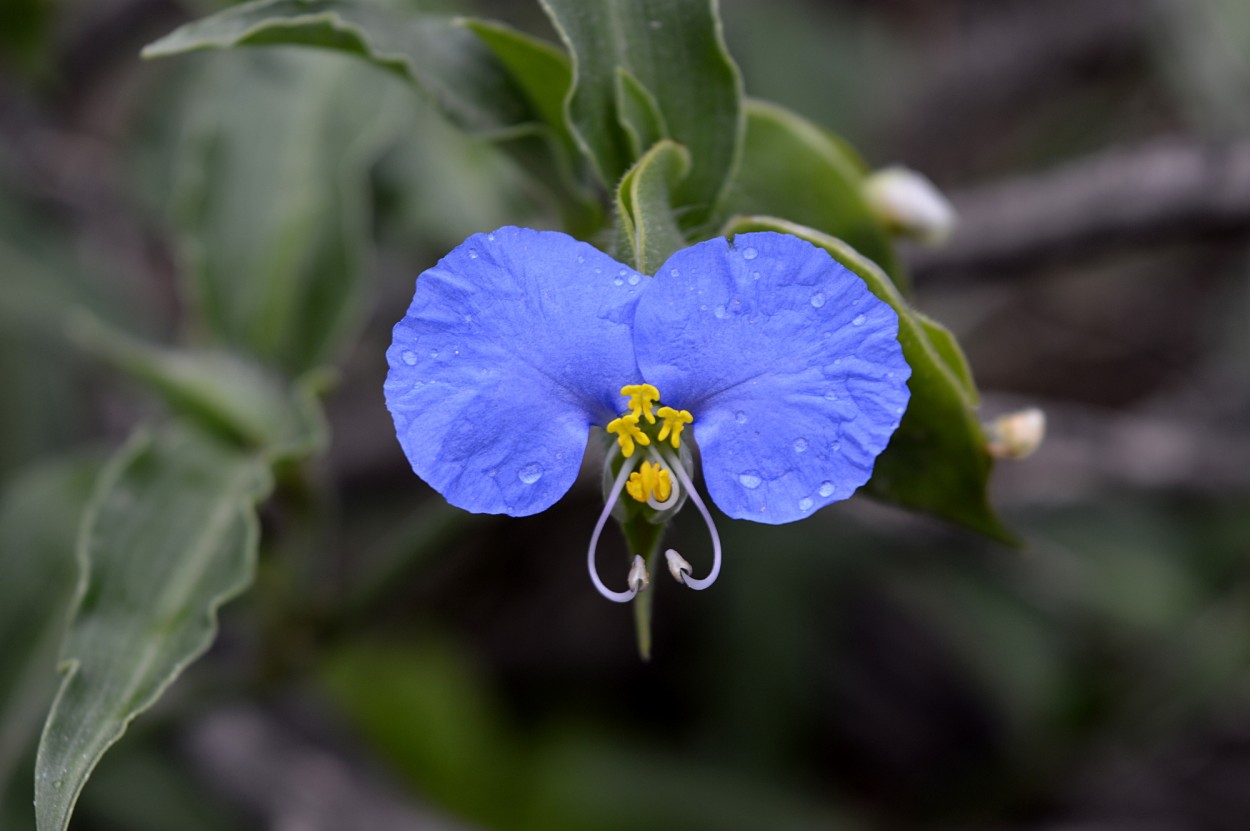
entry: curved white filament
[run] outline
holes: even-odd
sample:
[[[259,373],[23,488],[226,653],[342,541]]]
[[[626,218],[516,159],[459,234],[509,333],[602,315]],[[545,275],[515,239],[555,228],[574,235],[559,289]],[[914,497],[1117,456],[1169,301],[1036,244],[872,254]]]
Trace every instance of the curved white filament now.
[[[621,494],[625,482],[632,471],[632,466],[627,460],[622,466],[611,488],[610,495],[597,521],[588,548],[587,564],[590,577],[596,589],[602,596],[611,601],[621,603],[627,602],[633,599],[643,585],[641,580],[634,579],[635,566],[631,568],[631,590],[618,592],[608,589],[598,576],[595,560],[597,545],[605,524]]]
[[[670,478],[671,491],[668,499],[662,502],[656,500],[654,495],[649,495],[646,505],[658,511],[668,510],[678,504],[681,494],[681,486],[679,480],[675,478]],[[648,454],[654,464],[662,468],[670,467],[668,462],[659,455],[654,448],[648,448]]]
[[[721,544],[712,518],[701,498],[679,460],[669,465],[689,493],[689,496],[702,516],[710,533],[713,547],[713,561],[711,569],[707,577],[700,579],[692,578],[688,570],[674,567],[672,557],[668,557],[671,571],[681,574],[681,582],[691,589],[702,590],[711,586],[717,579],[721,566]]]

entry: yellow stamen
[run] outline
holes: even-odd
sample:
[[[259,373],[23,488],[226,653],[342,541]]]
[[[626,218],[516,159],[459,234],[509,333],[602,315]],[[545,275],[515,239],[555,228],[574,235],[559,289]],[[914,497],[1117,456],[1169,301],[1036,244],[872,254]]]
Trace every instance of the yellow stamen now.
[[[631,474],[625,486],[626,490],[632,498],[639,502],[647,502],[653,495],[656,501],[662,503],[668,500],[672,492],[671,477],[669,471],[661,466],[650,462],[643,462],[639,469]]]
[[[655,417],[653,413],[653,407],[660,397],[659,391],[653,385],[645,384],[627,385],[620,389],[621,395],[629,397],[628,406],[634,416],[645,418],[649,424],[655,424]]]
[[[628,458],[634,454],[635,444],[646,446],[652,443],[650,439],[638,426],[639,415],[635,414],[626,414],[608,423],[605,429],[608,433],[617,434],[623,457]]]
[[[692,423],[693,417],[689,411],[683,410],[679,411],[666,406],[658,409],[658,415],[665,420],[658,435],[658,440],[662,441],[671,436],[671,446],[675,449],[680,448],[680,435],[686,425]]]

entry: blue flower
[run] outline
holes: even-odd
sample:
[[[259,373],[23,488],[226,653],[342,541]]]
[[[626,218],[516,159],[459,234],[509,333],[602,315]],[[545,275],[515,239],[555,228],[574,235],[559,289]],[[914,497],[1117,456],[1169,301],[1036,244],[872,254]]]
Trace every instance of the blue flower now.
[[[710,517],[690,479],[690,453],[680,440],[692,434],[699,449],[708,494],[727,516],[774,524],[795,521],[850,495],[866,481],[907,406],[909,369],[897,340],[897,314],[824,251],[794,236],[761,232],[709,240],[675,253],[651,278],[623,266],[591,246],[559,233],[510,228],[471,237],[420,277],[408,314],[395,326],[385,393],[401,444],[415,472],[453,504],[470,511],[525,516],[545,510],[569,490],[577,474],[593,425],[615,437],[620,468],[587,552],[593,581],[606,597],[629,600],[648,579],[636,561],[628,592],[609,592],[594,571],[594,548],[607,517],[622,492],[660,514],[689,498],[704,516],[715,541],[712,573],[702,581],[689,578],[689,566],[673,551],[668,560],[675,577],[697,589],[710,584],[719,569],[719,543]]]

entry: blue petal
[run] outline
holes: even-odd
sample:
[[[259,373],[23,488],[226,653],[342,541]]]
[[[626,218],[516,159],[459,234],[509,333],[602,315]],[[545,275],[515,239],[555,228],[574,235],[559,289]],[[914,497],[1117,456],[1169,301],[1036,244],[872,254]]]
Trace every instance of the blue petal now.
[[[596,249],[563,234],[508,227],[471,237],[418,279],[414,298],[405,318],[395,326],[384,393],[401,444],[415,472],[455,505],[473,512],[527,515],[545,510],[566,493],[576,477],[591,424],[602,424],[618,415],[621,385],[641,382],[633,351],[630,325],[643,278]]]
[[[870,477],[873,464],[899,423],[908,402],[908,368],[897,340],[898,320],[894,310],[871,294],[864,282],[813,245],[790,235],[765,232],[713,239],[676,253],[662,266],[636,309],[635,349],[644,378],[659,389],[664,404],[691,410],[709,495],[728,516],[775,524],[801,519],[826,504],[848,497]]]

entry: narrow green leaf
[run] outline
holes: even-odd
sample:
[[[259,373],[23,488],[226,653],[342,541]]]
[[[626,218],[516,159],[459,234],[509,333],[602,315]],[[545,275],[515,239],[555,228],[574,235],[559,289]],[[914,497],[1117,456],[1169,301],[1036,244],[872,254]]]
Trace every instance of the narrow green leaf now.
[[[886,229],[870,211],[861,191],[866,173],[862,162],[845,143],[798,115],[774,104],[752,99],[746,102],[746,131],[742,158],[725,204],[725,215],[768,215],[780,217],[845,241],[884,270],[904,292],[909,286]]]
[[[619,120],[628,137],[633,157],[637,158],[658,141],[668,137],[668,130],[656,99],[633,75],[623,68],[618,68],[616,78],[616,103]]]
[[[741,79],[725,47],[715,4],[712,0],[540,0],[574,58],[574,86],[567,102],[568,117],[575,133],[606,186],[614,186],[636,158],[618,110],[618,68],[626,70],[653,97],[670,137],[689,149],[691,171],[674,195],[675,205],[692,209],[683,216],[683,225],[694,226],[706,219],[719,203],[737,159],[742,129]]]
[[[140,341],[84,315],[76,318],[70,332],[86,349],[139,379],[164,398],[171,409],[210,430],[249,447],[263,450],[271,460],[311,454],[325,444],[325,426],[315,392],[324,379],[313,373],[293,386],[265,369],[234,354],[218,351],[167,348]]]
[[[253,578],[258,538],[255,504],[271,487],[267,467],[254,456],[186,426],[175,425],[153,434],[139,433],[114,457],[97,483],[78,538],[79,578],[75,607],[61,650],[62,684],[43,730],[36,764],[35,797],[38,831],[64,831],[85,781],[105,751],[119,739],[134,718],[153,704],[184,668],[205,651],[215,637],[217,608],[246,588]]]
[[[467,19],[458,22],[479,37],[496,59],[507,71],[532,108],[539,120],[553,131],[568,150],[570,159],[577,154],[576,144],[564,119],[564,101],[572,85],[572,69],[568,56],[552,45],[494,21]]]
[[[261,0],[231,8],[185,25],[143,49],[144,58],[164,57],[199,50],[246,46],[301,45],[339,51],[357,56],[415,85],[456,125],[473,133],[492,135],[534,120],[525,99],[510,76],[482,40],[455,21],[443,16],[417,12],[399,13],[375,5],[344,0]]]
[[[293,375],[333,361],[361,323],[367,244],[370,223],[368,170],[385,146],[397,138],[408,96],[405,90],[361,66],[321,53],[255,52],[212,63],[195,90],[175,185],[175,213],[200,326],[213,341],[250,354]]]
[[[77,575],[74,556],[78,517],[82,514],[102,462],[93,455],[77,455],[28,468],[15,476],[0,496],[0,803],[11,792],[29,813],[34,741],[56,691],[57,650],[64,630],[67,607],[73,595]],[[16,805],[0,806],[0,818],[6,810]]]
[[[617,215],[621,233],[632,265],[641,273],[650,274],[673,253],[685,245],[672,204],[672,193],[690,170],[690,156],[684,147],[668,139],[654,145],[624,176],[617,191]]]
[[[939,516],[1008,543],[1014,543],[1014,536],[1001,522],[990,505],[987,490],[992,461],[986,449],[986,439],[975,412],[976,398],[970,391],[968,370],[954,339],[931,320],[920,318],[908,305],[884,271],[845,242],[785,220],[768,217],[734,217],[722,231],[727,235],[752,231],[771,231],[793,234],[828,251],[833,258],[865,280],[870,290],[899,314],[899,340],[913,373],[909,381],[911,400],[901,424],[885,451],[878,458],[866,492],[903,506]],[[952,363],[962,368],[962,372],[952,369]],[[935,342],[932,332],[940,332]]]

